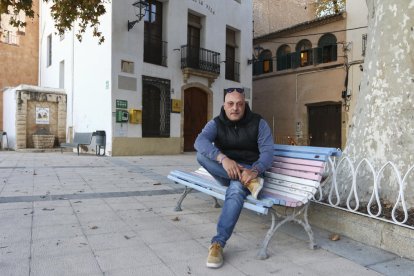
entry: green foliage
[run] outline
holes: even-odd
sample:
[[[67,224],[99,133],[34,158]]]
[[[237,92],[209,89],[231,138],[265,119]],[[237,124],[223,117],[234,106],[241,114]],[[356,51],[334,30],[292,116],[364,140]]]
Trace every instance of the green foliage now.
[[[42,0],[45,2],[51,2],[51,15],[54,20],[56,29],[58,34],[61,35],[66,31],[71,30],[77,24],[79,28],[76,36],[79,41],[82,41],[82,36],[88,27],[92,28],[93,35],[98,38],[99,44],[104,43],[104,37],[99,30],[99,17],[106,12],[104,4],[109,2],[109,0]],[[22,10],[28,17],[33,18],[35,14],[32,8],[33,0],[0,0],[0,14],[5,14],[18,15]],[[12,16],[10,22],[11,25],[17,27],[23,27],[27,24],[19,20],[17,16]]]
[[[336,14],[340,12],[345,10],[346,4],[346,0],[318,0],[315,2],[316,10],[316,16],[319,17]]]

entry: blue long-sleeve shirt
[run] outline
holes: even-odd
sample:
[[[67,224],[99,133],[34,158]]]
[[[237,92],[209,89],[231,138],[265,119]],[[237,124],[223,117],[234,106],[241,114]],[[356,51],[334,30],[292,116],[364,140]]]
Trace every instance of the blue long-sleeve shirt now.
[[[273,139],[270,128],[264,119],[261,119],[259,123],[258,138],[259,159],[252,164],[252,167],[256,168],[260,174],[262,173],[271,166],[273,158]],[[217,160],[217,156],[222,152],[212,143],[215,141],[217,134],[217,128],[216,124],[214,120],[210,120],[205,126],[202,131],[198,136],[195,142],[194,146],[197,151],[208,158],[215,161]]]

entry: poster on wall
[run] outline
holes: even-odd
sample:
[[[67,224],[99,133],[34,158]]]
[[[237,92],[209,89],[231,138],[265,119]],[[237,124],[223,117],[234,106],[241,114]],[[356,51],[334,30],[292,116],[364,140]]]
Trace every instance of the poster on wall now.
[[[36,107],[36,124],[49,124],[49,108],[47,107]]]

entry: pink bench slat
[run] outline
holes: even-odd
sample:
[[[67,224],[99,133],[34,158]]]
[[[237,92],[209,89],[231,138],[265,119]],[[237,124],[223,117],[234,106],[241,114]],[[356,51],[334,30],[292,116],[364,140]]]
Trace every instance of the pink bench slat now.
[[[271,168],[269,171],[280,174],[292,176],[301,178],[319,181],[319,183],[322,178],[322,175],[314,173],[312,173],[297,171],[290,170],[277,168]]]
[[[314,160],[299,159],[286,157],[276,156],[274,156],[273,160],[276,162],[280,162],[287,163],[303,165],[319,167],[323,167],[325,166],[325,162]]]
[[[279,168],[288,169],[306,172],[310,172],[322,174],[324,169],[323,167],[318,167],[302,165],[287,163],[277,162],[273,162],[272,166],[276,168]]]

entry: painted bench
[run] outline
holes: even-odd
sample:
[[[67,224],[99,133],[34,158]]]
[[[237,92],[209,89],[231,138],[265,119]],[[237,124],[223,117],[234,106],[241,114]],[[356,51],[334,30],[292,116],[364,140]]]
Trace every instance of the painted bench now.
[[[63,152],[63,148],[77,148],[77,154],[79,155],[81,145],[90,145],[92,139],[93,133],[85,132],[75,132],[73,142],[71,143],[61,143],[60,146],[62,154]]]
[[[333,166],[332,158],[341,155],[341,150],[332,148],[282,145],[274,144],[274,160],[271,168],[265,172],[264,182],[264,186],[257,200],[253,198],[249,195],[246,199],[243,207],[263,215],[270,213],[272,220],[272,224],[265,237],[257,256],[260,260],[268,258],[267,251],[268,245],[272,237],[278,228],[287,222],[293,221],[301,225],[308,234],[311,249],[318,247],[315,243],[312,230],[308,222],[308,217],[307,212],[310,201],[318,191],[321,193],[321,186],[326,180]],[[214,179],[203,167],[193,172],[188,172],[177,170],[171,171],[168,178],[179,184],[185,185],[185,189],[178,201],[175,210],[182,211],[181,206],[184,199],[192,190],[196,190],[206,194],[212,196],[214,200],[214,207],[220,207],[216,199],[225,200],[226,187],[220,185]],[[276,217],[281,219],[276,225]]]

